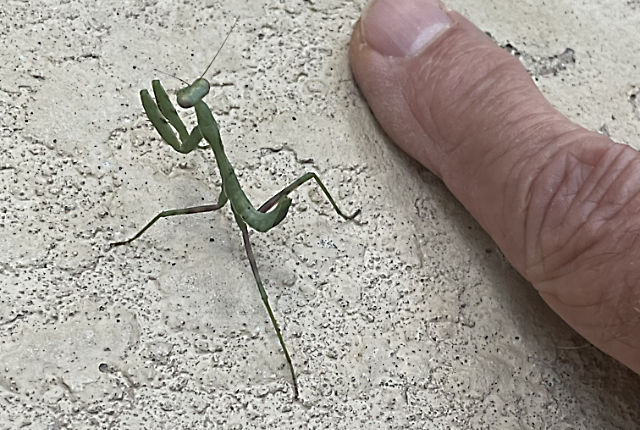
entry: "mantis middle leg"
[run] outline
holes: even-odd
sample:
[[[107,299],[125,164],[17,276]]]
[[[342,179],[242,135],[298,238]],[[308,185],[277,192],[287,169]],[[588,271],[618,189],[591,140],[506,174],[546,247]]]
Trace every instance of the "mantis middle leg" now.
[[[350,220],[356,217],[360,213],[360,209],[356,210],[353,214],[349,215],[344,214],[337,205],[326,187],[315,173],[311,172],[307,172],[275,195],[266,201],[263,205],[259,207],[258,211],[265,212],[278,203],[278,201],[295,190],[301,185],[310,180],[314,179],[321,189],[337,213],[346,220]]]
[[[113,247],[128,244],[138,238],[157,221],[162,218],[179,215],[195,214],[199,213],[212,212],[222,208],[228,200],[223,191],[221,193],[217,204],[199,206],[177,209],[163,211],[158,214],[150,221],[137,233],[129,239],[123,241],[111,243],[109,247]]]

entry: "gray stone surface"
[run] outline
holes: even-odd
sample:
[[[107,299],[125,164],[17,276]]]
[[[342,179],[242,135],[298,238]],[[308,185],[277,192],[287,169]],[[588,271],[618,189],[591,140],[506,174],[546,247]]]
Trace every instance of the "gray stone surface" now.
[[[637,428],[640,378],[590,346],[556,317],[509,265],[494,244],[437,179],[403,155],[384,137],[351,79],[346,54],[351,28],[364,6],[364,0],[90,1],[3,1],[0,12],[0,428],[64,429],[68,428],[169,429],[221,428],[444,429]],[[518,53],[546,95],[574,120],[638,147],[640,131],[639,1],[454,1],[450,2],[506,48]],[[290,215],[277,230],[252,236],[263,277],[299,373],[301,402],[292,402],[287,368],[261,303],[229,211],[162,221],[131,247],[109,250],[108,242],[128,237],[161,209],[214,202],[220,181],[208,150],[182,157],[160,142],[142,112],[137,92],[159,76],[169,90],[179,89],[180,82],[154,72],[154,68],[191,80],[200,74],[236,16],[241,20],[209,74],[214,87],[208,99],[219,121],[227,150],[252,201],[259,203],[306,170],[318,171],[344,207],[364,209],[357,222],[341,222],[312,185],[299,190]]]

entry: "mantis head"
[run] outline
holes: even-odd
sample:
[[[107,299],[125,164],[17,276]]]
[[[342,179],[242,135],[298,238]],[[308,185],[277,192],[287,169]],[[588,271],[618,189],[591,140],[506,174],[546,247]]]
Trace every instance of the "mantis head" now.
[[[204,77],[225,44],[238,21],[238,18],[236,18],[231,28],[220,46],[200,78],[196,79],[192,84],[178,91],[177,96],[177,104],[183,108],[188,108],[192,107],[199,102],[207,95],[210,89],[210,84]]]
[[[177,104],[183,108],[188,108],[192,107],[204,98],[208,93],[210,89],[210,83],[205,79],[201,77],[197,79],[190,85],[179,90],[177,94]]]
[[[210,89],[210,83],[203,77],[207,72],[213,63],[235,27],[238,21],[238,18],[236,18],[231,28],[220,46],[200,78],[196,79],[192,84],[178,91],[177,96],[177,103],[183,108],[188,108],[192,107],[204,98],[208,93]]]

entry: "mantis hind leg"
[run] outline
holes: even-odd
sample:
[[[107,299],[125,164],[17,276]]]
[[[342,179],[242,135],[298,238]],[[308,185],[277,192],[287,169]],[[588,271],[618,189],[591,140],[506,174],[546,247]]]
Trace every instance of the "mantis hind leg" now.
[[[315,173],[309,172],[303,175],[265,202],[257,211],[266,212],[278,202],[282,198],[286,196],[298,188],[299,186],[312,179],[315,180],[337,213],[346,220],[350,220],[356,217],[360,213],[360,209],[356,210],[353,214],[349,215],[344,214],[338,206],[326,187]]]
[[[178,209],[166,210],[159,213],[131,238],[123,241],[111,243],[110,247],[125,245],[130,243],[138,238],[155,223],[162,218],[179,215],[197,214],[198,213],[212,212],[222,208],[227,203],[227,198],[225,194],[221,193],[217,203],[215,204],[198,206]]]
[[[291,358],[285,343],[278,324],[269,303],[268,297],[261,280],[258,270],[257,265],[250,241],[247,225],[237,213],[232,207],[236,221],[242,233],[245,250],[250,264],[251,269],[259,291],[261,298],[266,309],[270,320],[274,328],[289,368],[293,383],[294,399],[298,399],[298,389],[297,380]]]

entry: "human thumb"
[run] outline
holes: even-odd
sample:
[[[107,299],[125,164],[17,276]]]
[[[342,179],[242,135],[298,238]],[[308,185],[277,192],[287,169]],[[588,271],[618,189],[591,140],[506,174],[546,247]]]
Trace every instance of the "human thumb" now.
[[[557,111],[541,94],[518,60],[499,48],[482,32],[462,16],[446,9],[435,0],[377,0],[367,8],[354,30],[350,48],[351,67],[357,83],[380,124],[395,143],[442,179],[447,186],[494,239],[517,270],[535,286],[545,301],[564,319],[591,342],[640,373],[640,246],[640,159],[636,151],[575,125]]]

